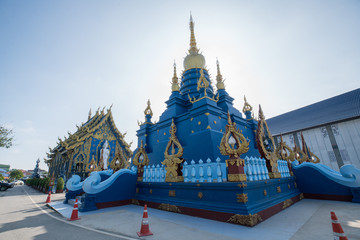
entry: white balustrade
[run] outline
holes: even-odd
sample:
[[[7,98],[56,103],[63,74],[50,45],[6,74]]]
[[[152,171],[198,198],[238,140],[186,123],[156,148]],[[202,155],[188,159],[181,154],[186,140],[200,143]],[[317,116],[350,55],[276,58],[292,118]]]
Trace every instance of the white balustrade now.
[[[213,163],[209,157],[205,163],[201,158],[197,163],[193,160],[190,161],[190,164],[185,161],[182,170],[184,178],[184,182],[222,182],[226,181],[227,173],[226,164],[218,157]],[[247,181],[253,181],[264,180],[269,179],[268,170],[266,166],[266,160],[256,157],[252,157],[245,156],[245,162],[244,171],[247,177]],[[161,165],[163,166],[158,165],[144,166],[143,181],[146,182],[165,182],[166,171],[165,166]],[[290,172],[288,166],[287,161],[283,160],[278,160],[278,169],[282,177],[290,177]]]
[[[197,164],[192,159],[189,165],[187,162],[184,162],[182,171],[183,173],[184,178],[184,182],[222,182],[226,181],[226,167],[225,163],[221,163],[221,159],[217,158],[215,162],[212,162],[210,158],[208,158],[205,163],[201,158]]]
[[[278,163],[278,169],[281,175],[281,177],[290,177],[290,172],[287,161],[285,160],[279,160],[277,161]]]
[[[217,169],[216,167],[217,175],[217,182],[222,182],[222,177],[223,173],[222,175],[221,162],[220,164],[221,159],[219,157],[216,159],[217,165]],[[226,170],[225,168],[225,172],[226,173]],[[225,174],[225,176],[227,175]]]
[[[149,166],[144,166],[143,181],[144,182],[165,182],[166,171],[164,166],[160,166],[158,163],[155,167],[155,165]]]
[[[244,160],[245,160],[245,164],[244,171],[247,177],[247,181],[251,181],[264,180],[269,179],[267,167],[266,169],[266,163],[265,159],[263,159],[255,157],[250,156],[250,159],[247,155]]]
[[[212,173],[211,164],[211,160],[209,157],[206,162],[207,162],[207,182],[212,182]]]

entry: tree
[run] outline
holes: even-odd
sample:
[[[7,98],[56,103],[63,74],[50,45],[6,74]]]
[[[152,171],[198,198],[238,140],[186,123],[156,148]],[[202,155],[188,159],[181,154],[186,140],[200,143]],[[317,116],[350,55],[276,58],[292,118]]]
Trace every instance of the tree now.
[[[14,180],[15,179],[20,179],[24,177],[23,172],[19,170],[15,169],[13,170],[11,170],[10,173],[10,179]]]
[[[0,126],[0,147],[10,148],[12,145],[13,137],[13,133],[12,129],[8,129],[3,126]]]
[[[4,180],[4,176],[0,173],[0,180]]]

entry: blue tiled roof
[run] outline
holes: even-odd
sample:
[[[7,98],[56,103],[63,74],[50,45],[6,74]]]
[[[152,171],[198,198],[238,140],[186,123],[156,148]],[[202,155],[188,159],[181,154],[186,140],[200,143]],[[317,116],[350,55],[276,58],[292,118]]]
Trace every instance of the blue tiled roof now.
[[[354,90],[304,107],[269,119],[267,121],[270,131],[273,135],[277,135],[281,133],[287,133],[310,128],[331,123],[353,118],[360,117],[360,88]]]

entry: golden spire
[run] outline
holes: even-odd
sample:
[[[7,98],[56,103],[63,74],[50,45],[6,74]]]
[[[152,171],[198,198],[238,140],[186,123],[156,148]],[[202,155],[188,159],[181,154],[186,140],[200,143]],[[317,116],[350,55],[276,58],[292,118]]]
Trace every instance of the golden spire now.
[[[174,74],[172,80],[172,89],[173,93],[175,91],[179,91],[180,88],[179,87],[178,78],[176,72],[176,64],[174,60]]]
[[[244,101],[243,113],[250,111],[252,111],[252,106],[248,103],[246,98],[244,94],[244,99],[245,103]]]
[[[216,86],[218,90],[221,89],[225,89],[224,82],[223,78],[220,72],[219,62],[218,60],[216,61],[217,67],[217,74],[216,78],[217,82]]]
[[[152,118],[153,114],[153,113],[150,106],[150,100],[147,101],[147,106],[144,112],[145,115],[150,115]]]
[[[92,108],[90,108],[88,116],[88,120],[90,120],[92,114],[91,109]]]
[[[190,42],[190,46],[189,53],[191,54],[200,52],[199,51],[199,49],[197,49],[195,36],[194,31],[194,24],[191,13],[190,16],[190,23],[189,23],[191,34]]]

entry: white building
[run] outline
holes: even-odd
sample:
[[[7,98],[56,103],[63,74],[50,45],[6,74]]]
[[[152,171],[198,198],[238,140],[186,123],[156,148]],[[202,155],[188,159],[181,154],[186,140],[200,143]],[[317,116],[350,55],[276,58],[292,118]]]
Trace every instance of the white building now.
[[[344,164],[353,164],[355,167],[360,168],[360,88],[328,99],[327,99],[299,109],[277,116],[267,120],[268,126],[277,144],[280,140],[280,133],[283,137],[283,141],[293,149],[295,140],[296,144],[301,147],[301,140],[300,133],[302,132],[306,142],[311,151],[320,158],[321,163],[337,170]]]

